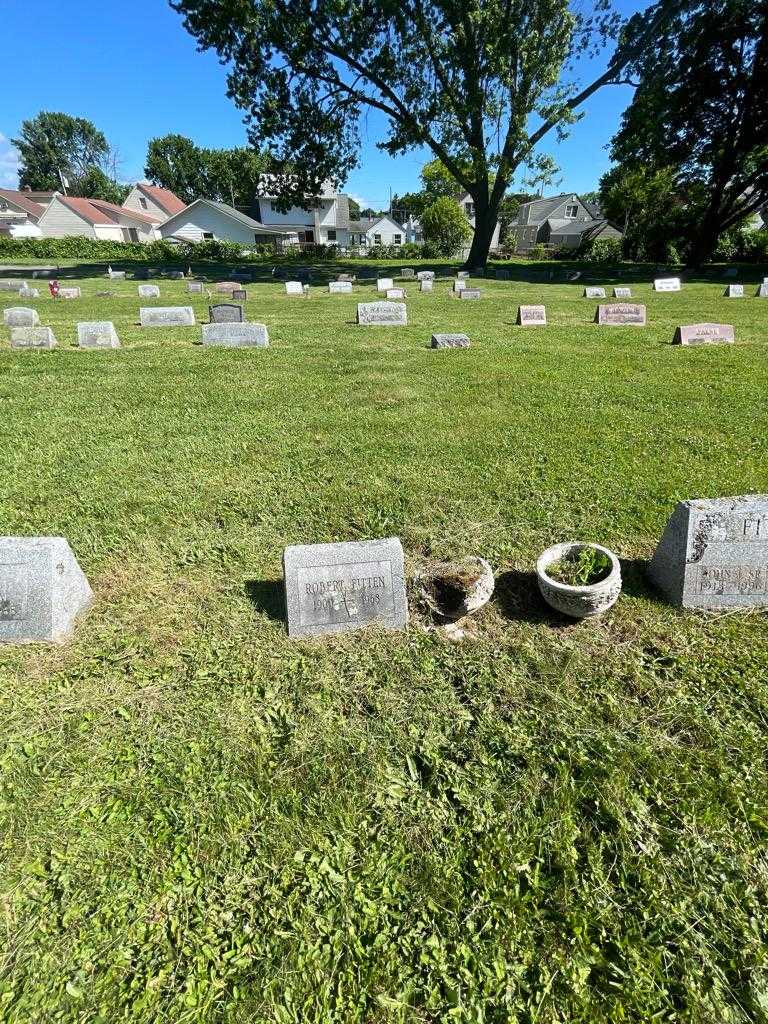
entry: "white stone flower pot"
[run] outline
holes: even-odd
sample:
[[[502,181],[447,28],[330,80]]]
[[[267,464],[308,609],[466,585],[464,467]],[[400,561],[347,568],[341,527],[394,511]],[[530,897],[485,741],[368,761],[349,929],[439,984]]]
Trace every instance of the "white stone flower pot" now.
[[[598,544],[575,542],[556,544],[544,551],[537,561],[536,570],[539,588],[544,600],[554,609],[573,618],[583,618],[603,613],[615,603],[620,595],[622,583],[619,558],[610,550]],[[598,582],[587,586],[574,586],[563,583],[549,576],[546,569],[569,554],[588,547],[594,549],[609,557],[611,568],[607,576]]]
[[[422,597],[430,609],[442,619],[455,621],[479,610],[488,602],[494,590],[495,582],[492,568],[486,560],[479,556],[468,556],[459,562],[436,565],[419,579],[419,587]]]

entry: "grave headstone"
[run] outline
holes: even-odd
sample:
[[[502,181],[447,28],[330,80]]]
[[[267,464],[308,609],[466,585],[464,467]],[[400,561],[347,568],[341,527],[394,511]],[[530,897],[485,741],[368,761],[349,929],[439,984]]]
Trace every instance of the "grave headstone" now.
[[[26,281],[5,279],[5,280],[0,281],[0,290],[17,293],[22,288],[28,287]]]
[[[226,294],[230,294],[235,289],[239,288],[239,283],[235,281],[226,281],[224,282],[220,282],[216,284],[215,289],[217,293]]]
[[[356,276],[353,274],[346,273],[342,273],[337,276],[337,282],[343,282],[352,283],[356,280]]]
[[[744,286],[741,284],[729,284],[725,290],[724,297],[733,298],[740,297],[744,297]]]
[[[247,291],[243,289],[233,289],[232,293],[232,297],[234,301],[247,301]]]
[[[481,290],[478,288],[463,288],[459,294],[461,300],[479,300],[481,297]]]
[[[160,298],[160,288],[155,285],[138,285],[138,296],[144,298]]]
[[[5,326],[14,327],[32,327],[39,326],[40,320],[37,311],[31,308],[23,307],[10,307],[3,310],[3,321]]]
[[[684,346],[689,346],[705,344],[734,343],[735,339],[735,331],[732,325],[708,323],[701,323],[690,325],[682,325],[677,327],[674,338],[674,344],[680,344]]]
[[[626,303],[599,304],[596,318],[596,322],[601,325],[624,326],[633,325],[644,326],[646,322],[646,308],[644,304]]]
[[[424,278],[419,283],[419,287],[421,292],[433,292],[434,288],[434,283],[433,279],[429,278]]]
[[[392,278],[378,278],[376,283],[377,289],[380,293],[386,291],[394,286],[394,282]]]
[[[75,618],[89,607],[93,599],[92,590],[67,541],[61,537],[1,537],[0,542],[0,643],[61,642],[73,634]]]
[[[605,288],[589,286],[584,289],[583,297],[588,298],[605,298],[606,296]]]
[[[430,270],[426,270],[424,271],[419,271],[416,276],[419,281],[430,280],[434,280],[435,276],[435,272]]]
[[[366,303],[358,303],[357,310],[357,321],[360,325],[383,326],[394,326],[407,325],[407,316],[406,305],[402,303],[385,301]]]
[[[404,279],[414,279],[416,271],[412,268],[400,268],[400,277]]]
[[[116,271],[110,270],[107,275],[110,280],[126,280],[127,275],[125,271]]]
[[[180,280],[184,279],[185,275],[183,271],[179,270],[173,271],[168,271],[166,276],[172,280]]]
[[[631,287],[614,287],[613,292],[613,298],[631,298]]]
[[[213,324],[220,323],[242,323],[244,319],[242,306],[237,304],[225,303],[216,304],[209,307],[209,322]]]
[[[62,299],[77,299],[81,298],[81,287],[59,287],[58,292],[58,297]]]
[[[458,333],[437,333],[431,335],[431,347],[436,349],[445,348],[466,348],[470,347],[470,339],[466,334]]]
[[[681,291],[681,283],[680,278],[659,278],[654,280],[653,287],[656,292],[677,292]]]
[[[189,282],[186,289],[188,294],[202,294],[204,287],[203,282]]]
[[[467,271],[461,271],[456,273],[456,278],[459,280],[465,280],[470,277],[470,273]]]
[[[546,319],[546,311],[544,305],[520,305],[518,309],[517,324],[521,326],[545,326],[547,322]]]
[[[298,295],[300,296],[304,294],[302,282],[300,281],[287,281],[285,284],[285,291],[287,295]]]
[[[49,327],[36,327],[11,327],[11,348],[30,348],[51,349],[56,347],[57,342],[53,330]]]
[[[406,294],[405,289],[399,287],[395,287],[386,290],[386,298],[389,300],[401,300],[406,298]]]
[[[465,279],[456,279],[453,283],[453,292],[456,293],[463,291],[467,287],[467,283]]]
[[[81,322],[76,324],[78,343],[78,347],[90,349],[114,349],[120,347],[120,342],[113,323],[105,320],[105,322]]]
[[[195,324],[194,309],[190,307],[140,307],[140,322],[142,327],[191,326]]]
[[[328,290],[330,294],[351,294],[353,290],[353,286],[351,281],[336,281],[328,283]]]
[[[756,297],[761,298],[768,298],[768,282],[763,282],[758,288],[756,295]]]
[[[510,280],[510,274],[509,270],[503,269],[496,269],[495,274],[495,278],[498,280]]]
[[[697,499],[679,502],[668,523],[649,565],[649,576],[674,605],[689,608],[724,609],[768,606],[768,495],[744,495],[717,499]]]
[[[408,622],[403,550],[398,538],[388,538],[381,540],[326,544],[289,546],[285,549],[283,559],[286,605],[289,635],[295,637],[350,631],[372,624],[389,629],[405,628]]]
[[[27,287],[23,287],[19,289],[19,299],[35,299],[39,297],[39,290],[37,289]]]
[[[210,323],[202,326],[202,339],[203,345],[210,346],[237,347],[268,347],[269,343],[268,331],[266,325],[254,323]]]

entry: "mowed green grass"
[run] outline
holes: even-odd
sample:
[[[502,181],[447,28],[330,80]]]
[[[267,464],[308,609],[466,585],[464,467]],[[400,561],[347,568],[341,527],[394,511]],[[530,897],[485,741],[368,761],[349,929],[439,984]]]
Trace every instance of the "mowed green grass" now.
[[[140,329],[137,284],[84,276],[81,301],[23,300],[0,292],[0,306],[33,304],[60,339],[56,352],[11,351],[0,327],[0,534],[65,535],[95,589],[96,602],[68,645],[0,649],[0,910],[5,943],[0,969],[0,1019],[9,1022],[265,1022],[535,1024],[656,1021],[725,1024],[768,1020],[768,618],[765,613],[683,614],[646,586],[643,569],[677,499],[768,491],[768,301],[752,297],[763,270],[744,275],[748,298],[724,300],[722,280],[692,280],[679,295],[651,292],[652,267],[616,276],[593,268],[588,283],[629,283],[648,310],[647,328],[600,328],[580,283],[550,283],[548,267],[513,266],[510,282],[483,281],[478,303],[450,298],[446,276],[423,296],[409,283],[407,328],[356,327],[355,302],[374,299],[372,281],[344,297],[314,286],[308,300],[286,297],[280,283],[248,284],[247,318],[269,325],[269,350],[202,349],[199,328]],[[431,559],[482,553],[497,571],[497,592],[459,645],[430,630],[415,604],[408,632],[367,631],[310,642],[289,641],[282,616],[281,555],[285,544],[400,536],[411,573]],[[545,545],[570,538],[600,541],[622,556],[626,588],[618,605],[602,619],[576,624],[549,613],[537,596],[532,567]],[[735,324],[735,346],[672,347],[675,325],[710,320]],[[113,320],[124,348],[89,353],[74,348],[76,320]],[[161,305],[192,304],[205,322],[207,300],[163,279]],[[548,328],[515,327],[520,302],[547,304]],[[430,351],[430,334],[437,330],[469,333],[469,350]]]

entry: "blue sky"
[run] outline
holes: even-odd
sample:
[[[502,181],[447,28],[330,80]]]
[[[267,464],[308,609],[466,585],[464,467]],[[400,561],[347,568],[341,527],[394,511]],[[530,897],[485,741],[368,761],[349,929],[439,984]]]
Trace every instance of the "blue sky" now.
[[[0,186],[16,186],[16,157],[9,142],[23,121],[45,108],[91,119],[118,150],[122,159],[118,172],[123,181],[141,180],[148,139],[173,132],[189,136],[199,145],[215,147],[242,145],[246,140],[241,114],[226,96],[226,72],[212,53],[198,53],[193,38],[182,28],[181,19],[164,0],[132,0],[128,3],[105,0],[69,0],[64,10],[60,0],[37,0],[32,32],[26,0],[5,0],[3,7],[3,51],[0,72]],[[631,96],[631,88],[621,86],[600,90],[584,108],[586,115],[565,142],[558,144],[553,134],[541,148],[553,155],[561,168],[560,190],[586,191],[594,187],[609,162],[606,147]],[[419,188],[418,171],[431,154],[416,152],[393,159],[377,150],[374,143],[383,135],[383,115],[371,111],[363,119],[361,165],[350,177],[344,189],[375,208],[386,208],[390,191],[401,193]],[[617,0],[622,14],[646,7],[636,0]],[[602,69],[599,59],[584,69],[584,76]]]

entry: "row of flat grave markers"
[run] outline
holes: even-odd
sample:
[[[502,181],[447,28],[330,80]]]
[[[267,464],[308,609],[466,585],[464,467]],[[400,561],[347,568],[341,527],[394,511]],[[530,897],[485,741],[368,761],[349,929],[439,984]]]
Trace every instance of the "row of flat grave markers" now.
[[[748,495],[727,498],[681,501],[672,514],[648,567],[649,577],[675,607],[712,610],[768,607],[768,495]],[[288,635],[302,637],[349,631],[372,625],[394,630],[408,626],[408,610],[403,548],[398,537],[365,541],[289,546],[284,550],[283,565]],[[72,636],[76,618],[90,607],[94,594],[67,541],[61,537],[1,537],[0,542],[0,643],[61,642]]]

